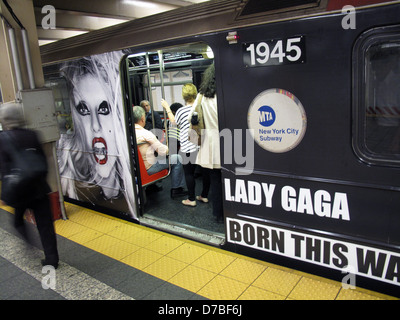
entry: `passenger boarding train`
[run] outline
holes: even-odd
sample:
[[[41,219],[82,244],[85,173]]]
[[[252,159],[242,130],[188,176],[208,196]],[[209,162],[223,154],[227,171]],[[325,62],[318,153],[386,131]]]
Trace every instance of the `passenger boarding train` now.
[[[70,201],[147,226],[159,229],[263,260],[338,280],[349,286],[354,285],[400,296],[400,1],[350,0],[266,1],[244,0],[216,0],[136,20],[44,46],[41,50],[46,84],[53,89],[61,133],[57,151],[64,196]],[[161,100],[183,103],[181,89],[184,84],[192,83],[199,87],[204,72],[212,63],[215,68],[217,93],[224,218],[224,224],[213,222],[210,203],[198,203],[195,208],[184,207],[179,199],[171,199],[169,170],[154,176],[146,175],[137,148],[131,108],[144,100],[149,100],[153,111],[165,119],[161,139],[167,140],[168,120],[161,106]],[[150,190],[154,184],[162,191]],[[201,179],[197,178],[197,188],[201,187]]]

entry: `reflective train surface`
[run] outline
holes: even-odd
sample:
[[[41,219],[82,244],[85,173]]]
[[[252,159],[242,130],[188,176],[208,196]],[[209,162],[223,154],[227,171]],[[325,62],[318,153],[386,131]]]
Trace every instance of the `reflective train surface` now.
[[[349,286],[354,285],[400,296],[400,1],[348,0],[268,1],[216,0],[136,20],[41,47],[46,86],[53,88],[61,134],[57,149],[63,193],[66,199],[111,215],[263,260],[338,280]],[[210,65],[214,65],[217,94],[223,212],[223,223],[215,221],[212,214],[212,201],[191,207],[181,205],[184,198],[170,198],[171,176],[169,169],[150,177],[144,168],[138,149],[132,116],[133,108],[143,100],[149,101],[153,118],[156,113],[163,119],[163,128],[155,132],[160,140],[167,144],[169,121],[160,101],[184,103],[181,92],[184,84],[192,83],[199,89],[204,72]],[[201,170],[195,173],[197,196],[202,187]]]

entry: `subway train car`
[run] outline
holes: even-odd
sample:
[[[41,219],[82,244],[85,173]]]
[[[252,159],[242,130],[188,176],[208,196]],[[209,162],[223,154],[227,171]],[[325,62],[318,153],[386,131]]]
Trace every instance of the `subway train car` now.
[[[57,150],[64,196],[69,200],[149,227],[156,228],[253,257],[341,281],[348,288],[354,285],[400,296],[400,1],[350,0],[269,1],[216,0],[148,17],[43,46],[41,52],[47,86],[53,88],[61,132]],[[214,65],[217,94],[219,132],[215,135],[220,144],[223,223],[214,222],[210,203],[197,203],[196,207],[182,206],[181,199],[170,199],[171,178],[169,169],[154,176],[147,176],[138,150],[131,108],[144,100],[150,101],[152,118],[157,113],[164,121],[164,127],[156,133],[160,140],[168,141],[168,122],[160,101],[183,103],[181,92],[184,83],[200,85],[204,72],[210,65]],[[195,186],[200,191],[202,181],[200,171]]]

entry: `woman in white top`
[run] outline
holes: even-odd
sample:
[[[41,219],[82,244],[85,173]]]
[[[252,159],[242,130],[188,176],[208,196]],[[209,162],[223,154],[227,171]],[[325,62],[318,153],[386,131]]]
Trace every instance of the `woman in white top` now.
[[[223,222],[222,191],[221,169],[220,150],[220,145],[218,119],[217,97],[216,93],[215,72],[214,64],[211,64],[206,70],[201,84],[199,90],[199,94],[194,104],[196,106],[201,93],[202,97],[201,104],[205,126],[204,135],[197,157],[196,162],[198,164],[205,170],[202,171],[209,171],[211,183],[211,192],[213,208],[213,214],[217,222]],[[189,122],[191,119],[191,114],[189,117]]]

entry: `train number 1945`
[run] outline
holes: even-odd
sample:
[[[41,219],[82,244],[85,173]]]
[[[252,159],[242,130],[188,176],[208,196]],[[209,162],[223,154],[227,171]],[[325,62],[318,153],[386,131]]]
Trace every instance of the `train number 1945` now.
[[[267,40],[262,42],[248,43],[243,43],[243,60],[245,65],[249,67],[267,66],[274,65],[280,65],[296,63],[305,63],[305,37],[301,36],[297,37],[289,38],[284,40],[280,39]]]

